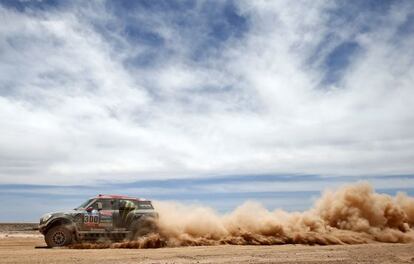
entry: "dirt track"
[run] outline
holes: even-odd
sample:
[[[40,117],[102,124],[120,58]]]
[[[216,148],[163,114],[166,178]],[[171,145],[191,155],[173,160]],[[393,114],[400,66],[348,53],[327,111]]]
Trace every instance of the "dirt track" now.
[[[200,247],[164,248],[156,249],[92,249],[87,250],[65,249],[51,249],[43,248],[45,244],[42,237],[31,232],[29,233],[16,233],[10,234],[6,237],[4,233],[0,237],[0,263],[103,263],[337,263],[414,263],[414,244],[390,244],[378,243],[361,245],[329,246],[284,245],[278,246],[222,246]]]

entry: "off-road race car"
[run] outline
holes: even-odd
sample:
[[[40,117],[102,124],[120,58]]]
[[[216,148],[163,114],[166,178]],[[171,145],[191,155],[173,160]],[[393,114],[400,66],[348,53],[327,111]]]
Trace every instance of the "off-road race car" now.
[[[113,241],[118,241],[126,239],[132,239],[156,231],[156,222],[158,216],[153,207],[151,201],[126,196],[114,195],[101,195],[101,194],[86,201],[78,207],[70,211],[50,213],[43,215],[40,220],[39,231],[44,235],[46,243],[49,247],[57,247],[66,246],[70,244],[85,241],[92,241],[102,239],[109,239]]]

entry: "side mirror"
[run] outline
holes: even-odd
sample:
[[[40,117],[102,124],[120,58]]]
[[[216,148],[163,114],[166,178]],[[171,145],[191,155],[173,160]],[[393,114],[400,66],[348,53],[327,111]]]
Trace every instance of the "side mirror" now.
[[[86,208],[86,211],[89,212],[93,211],[93,207],[90,207]]]
[[[97,206],[98,210],[102,210],[102,203],[101,202],[97,202]]]

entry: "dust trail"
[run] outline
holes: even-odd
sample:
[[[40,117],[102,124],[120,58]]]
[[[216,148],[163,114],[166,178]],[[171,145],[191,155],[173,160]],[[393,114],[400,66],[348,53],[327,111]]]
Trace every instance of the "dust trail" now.
[[[338,244],[355,244],[375,242],[399,242],[406,243],[414,241],[414,198],[401,193],[394,197],[384,194],[376,193],[368,183],[359,183],[354,185],[345,186],[335,191],[325,191],[312,209],[302,212],[289,213],[282,210],[269,211],[259,203],[247,202],[237,208],[231,213],[224,215],[218,215],[212,208],[187,206],[178,203],[162,202],[154,203],[159,215],[158,226],[159,232],[131,241],[101,245],[83,244],[77,248],[97,248],[101,247],[122,248],[135,248],[192,246],[230,244],[237,245],[271,245],[291,243],[300,244],[317,244],[321,245]]]

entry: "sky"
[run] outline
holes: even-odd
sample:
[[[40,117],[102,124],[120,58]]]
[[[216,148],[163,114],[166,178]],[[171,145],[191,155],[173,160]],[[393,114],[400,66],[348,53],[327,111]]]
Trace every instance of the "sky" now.
[[[414,195],[414,1],[361,1],[224,1],[218,0],[198,1],[92,1],[0,0],[0,197],[9,203],[0,205],[0,221],[36,221],[44,212],[75,207],[90,196],[100,193],[122,193],[157,200],[176,200],[185,203],[206,204],[221,212],[230,210],[245,200],[257,200],[270,209],[301,210],[308,208],[323,189],[363,180],[371,182],[379,191],[392,194],[401,190]]]

